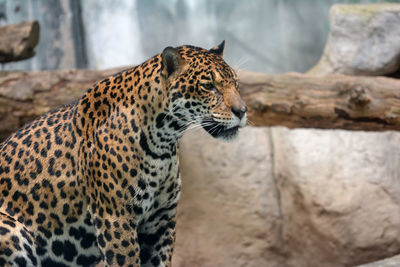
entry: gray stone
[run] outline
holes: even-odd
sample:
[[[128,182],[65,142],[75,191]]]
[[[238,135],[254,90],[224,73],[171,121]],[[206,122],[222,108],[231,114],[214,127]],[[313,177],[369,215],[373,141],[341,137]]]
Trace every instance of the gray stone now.
[[[400,4],[387,4],[351,5],[334,5],[330,11],[330,23],[331,29],[324,53],[320,61],[309,73],[314,74],[319,74],[340,73],[354,75],[380,75],[391,74],[400,69],[400,26]]]

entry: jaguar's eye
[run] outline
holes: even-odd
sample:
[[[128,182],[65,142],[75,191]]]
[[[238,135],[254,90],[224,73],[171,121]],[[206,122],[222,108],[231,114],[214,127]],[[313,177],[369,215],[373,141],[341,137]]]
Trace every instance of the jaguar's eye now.
[[[206,84],[202,84],[203,88],[207,90],[211,90],[213,88],[213,84],[212,83],[208,83]]]

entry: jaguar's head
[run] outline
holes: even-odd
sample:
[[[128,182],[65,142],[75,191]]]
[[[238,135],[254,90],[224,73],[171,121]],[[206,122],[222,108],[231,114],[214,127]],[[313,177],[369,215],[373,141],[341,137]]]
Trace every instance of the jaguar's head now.
[[[238,79],[236,74],[222,58],[224,49],[224,41],[221,44],[208,50],[191,46],[182,46],[177,48],[167,47],[162,54],[162,73],[166,80],[169,97],[168,109],[178,121],[181,127],[186,127],[191,124],[200,125],[213,137],[227,141],[231,140],[237,136],[238,129],[246,125],[247,117],[246,113],[247,108],[239,94]]]

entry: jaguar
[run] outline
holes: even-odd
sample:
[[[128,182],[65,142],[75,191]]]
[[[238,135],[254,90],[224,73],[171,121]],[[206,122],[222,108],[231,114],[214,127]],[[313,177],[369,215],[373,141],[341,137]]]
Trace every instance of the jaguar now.
[[[174,243],[177,207],[181,186],[178,159],[178,141],[189,127],[201,127],[213,137],[224,140],[232,140],[237,136],[239,129],[245,126],[247,121],[246,106],[239,94],[237,73],[223,60],[224,42],[210,49],[205,49],[193,46],[167,47],[159,54],[139,65],[118,73],[95,84],[75,103],[57,108],[26,125],[0,144],[0,266],[93,266],[102,260],[106,266],[170,266]]]

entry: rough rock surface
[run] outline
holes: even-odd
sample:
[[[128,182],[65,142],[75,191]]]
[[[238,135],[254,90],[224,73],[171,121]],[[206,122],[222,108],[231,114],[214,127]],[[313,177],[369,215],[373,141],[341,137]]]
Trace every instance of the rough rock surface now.
[[[381,75],[392,74],[400,69],[400,26],[400,4],[371,4],[367,5],[334,5],[330,11],[330,25],[331,29],[324,53],[317,65],[308,72],[315,74],[323,74],[338,73],[358,75]]]
[[[257,128],[249,127],[242,130],[238,140],[231,143],[223,143],[213,139],[200,130],[186,134],[181,142],[180,155],[183,183],[182,194],[178,210],[177,240],[172,266],[270,266],[317,267],[352,266],[380,259],[400,252],[400,168],[400,134],[395,132],[375,133],[314,130],[290,130],[283,128]]]
[[[289,251],[288,266],[351,266],[383,258],[400,252],[400,134],[396,132],[376,133],[315,130],[289,130],[282,128],[274,128],[272,132],[274,147],[274,169],[280,195],[281,210],[283,218],[283,237],[287,251]]]
[[[256,267],[263,266],[276,267],[285,266],[282,255],[281,222],[277,193],[273,178],[269,129],[263,128],[245,128],[241,132],[237,140],[231,143],[225,143],[215,140],[202,130],[188,130],[180,144],[180,158],[183,183],[181,199],[178,207],[177,240],[173,262],[173,267],[196,266],[208,267],[221,266],[251,266]]]

